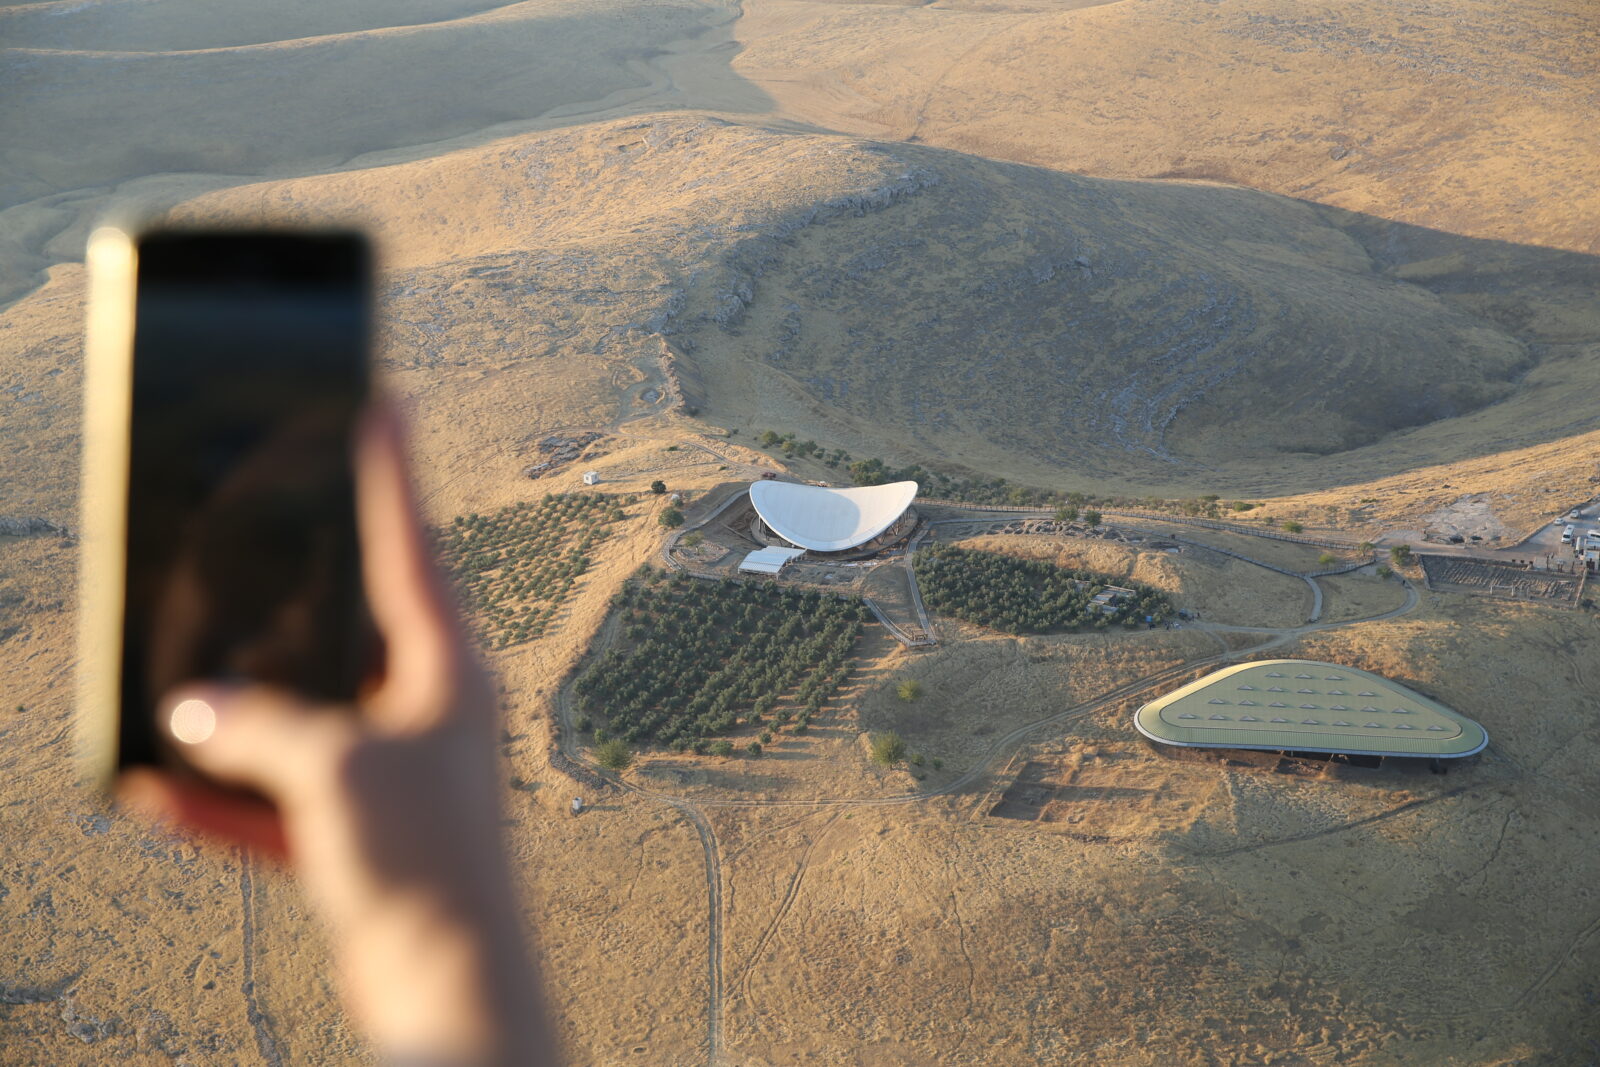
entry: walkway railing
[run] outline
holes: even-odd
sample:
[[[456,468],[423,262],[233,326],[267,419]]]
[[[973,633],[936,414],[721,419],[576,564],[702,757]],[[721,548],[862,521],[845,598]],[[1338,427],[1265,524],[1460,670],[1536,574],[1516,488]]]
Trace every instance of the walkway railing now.
[[[930,646],[936,643],[935,639],[925,632],[920,634],[912,634],[893,622],[874,600],[867,597],[861,597],[863,602],[871,612],[897,640],[910,647]]]

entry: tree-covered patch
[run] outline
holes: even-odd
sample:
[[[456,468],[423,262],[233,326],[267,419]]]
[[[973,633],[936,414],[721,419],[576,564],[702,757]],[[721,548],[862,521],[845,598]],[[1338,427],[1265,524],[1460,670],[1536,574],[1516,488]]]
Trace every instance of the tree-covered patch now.
[[[605,723],[596,733],[630,742],[654,739],[677,749],[709,750],[706,738],[729,731],[741,721],[754,726],[770,719],[776,728],[793,720],[795,733],[803,732],[850,672],[853,648],[869,615],[861,601],[768,584],[695,580],[680,574],[669,579],[647,567],[640,578],[629,582],[613,601],[618,640],[577,679],[575,690],[580,714]]]
[[[609,533],[608,525],[624,519],[623,500],[601,494],[546,494],[541,501],[523,501],[491,513],[459,516],[436,534],[437,548],[442,563],[486,647],[499,649],[540,637],[547,631],[559,608],[592,560],[592,551]]]
[[[1116,623],[1132,629],[1150,619],[1160,624],[1176,612],[1163,593],[1145,584],[1081,570],[1072,570],[1042,561],[1021,559],[1001,554],[936,544],[919,550],[913,559],[914,571],[924,603],[935,611],[1007,633],[1039,633],[1087,628],[1104,629]],[[1102,606],[1094,600],[1110,589],[1114,600]]]

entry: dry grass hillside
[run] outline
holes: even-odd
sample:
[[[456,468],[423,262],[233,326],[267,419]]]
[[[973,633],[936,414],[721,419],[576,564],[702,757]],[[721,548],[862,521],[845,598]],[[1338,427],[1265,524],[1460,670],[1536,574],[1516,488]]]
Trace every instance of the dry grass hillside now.
[[[1600,252],[1600,193],[1592,180],[1596,29],[1587,0],[1535,2],[1380,0],[1308,5],[1297,0],[1129,0],[1100,4],[945,2],[924,6],[753,0],[737,31],[744,47],[735,69],[772,95],[783,109],[828,128],[888,139],[915,139],[982,155],[1107,177],[1199,178],[1243,185],[1466,235],[1589,252]]]
[[[716,423],[749,429],[775,425],[865,454],[975,469],[1051,487],[1265,495],[1357,484],[1406,468],[1564,441],[1588,428],[1583,397],[1598,369],[1596,308],[1581,288],[1600,277],[1600,260],[1419,232],[1251,191],[1206,184],[1103,181],[922,148],[771,131],[706,119],[650,118],[523,136],[416,162],[212,191],[175,208],[177,219],[355,220],[372,226],[386,249],[384,358],[409,394],[473,420],[496,453],[524,448],[537,428],[595,426],[666,408],[662,358],[668,356],[690,403]],[[49,331],[18,325],[29,351],[70,349],[76,311],[70,298],[56,301]],[[35,303],[73,291],[71,269],[5,314],[8,326],[45,315]],[[1384,261],[1369,250],[1389,237]]]
[[[902,160],[915,187],[878,211],[825,220],[739,252],[741,306],[694,331],[693,361],[718,388],[708,390],[712,416],[731,423],[740,415],[819,439],[843,437],[856,450],[959,463],[1047,486],[1085,480],[1112,485],[1265,493],[1366,480],[1425,459],[1451,460],[1569,435],[1588,417],[1560,394],[1595,373],[1600,317],[1582,287],[1600,275],[1595,258],[1501,248],[1436,235],[1463,262],[1453,277],[1412,281],[1370,257],[1361,227],[1293,201],[1204,184],[1105,182],[899,146],[880,150]],[[1523,325],[1473,305],[1462,289],[1486,290],[1523,309]],[[1518,298],[1527,265],[1539,261],[1565,283]]]
[[[1161,757],[1130,733],[1124,703],[1063,724],[1019,750],[984,786],[901,814],[887,807],[762,812],[737,808],[716,812],[716,829],[731,858],[727,895],[729,931],[742,948],[730,955],[725,1035],[735,1062],[911,1063],[1432,1063],[1486,1064],[1583,1062],[1596,1032],[1591,956],[1599,928],[1586,882],[1595,870],[1591,678],[1571,658],[1600,639],[1592,620],[1562,612],[1435,597],[1407,618],[1334,631],[1261,654],[1321,657],[1384,672],[1483,720],[1495,742],[1481,762],[1435,777],[1424,768],[1334,771],[1303,766]],[[1048,671],[1071,672],[1074,641],[1028,639],[954,648],[929,660],[929,744],[941,742],[953,694],[938,693],[950,656],[1014,658],[1027,668],[995,673],[995,686],[1008,697]],[[916,714],[887,700],[874,713],[913,721]],[[1508,683],[1527,699],[1505,701]]]
[[[532,126],[574,122],[573,115],[624,112],[637,100],[694,91],[712,104],[760,111],[764,97],[716,76],[727,64],[708,33],[731,17],[724,5],[700,0],[605,2],[593,0],[420,0],[234,5],[192,0],[99,4],[53,1],[0,7],[0,98],[0,300],[9,300],[37,283],[45,266],[80,260],[87,225],[109,207],[161,210],[206,189],[274,176],[297,175],[430,155]],[[711,54],[685,90],[678,89],[669,60],[698,44]]]

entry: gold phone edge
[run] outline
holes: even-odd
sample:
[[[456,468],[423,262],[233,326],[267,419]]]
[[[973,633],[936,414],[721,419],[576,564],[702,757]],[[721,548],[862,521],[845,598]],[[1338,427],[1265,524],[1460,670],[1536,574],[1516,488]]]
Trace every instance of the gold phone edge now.
[[[126,552],[127,495],[137,248],[132,231],[119,225],[107,225],[95,229],[88,244],[89,294],[85,352],[85,393],[80,508],[79,631],[77,653],[77,713],[74,721],[79,781],[108,795],[118,768],[118,730]]]

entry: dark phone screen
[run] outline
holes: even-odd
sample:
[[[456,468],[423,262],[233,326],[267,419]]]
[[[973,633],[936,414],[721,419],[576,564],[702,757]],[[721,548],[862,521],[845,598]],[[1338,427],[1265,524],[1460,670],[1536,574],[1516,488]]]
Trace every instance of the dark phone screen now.
[[[119,763],[169,763],[154,717],[159,696],[185,680],[211,678],[262,680],[330,700],[351,700],[370,666],[375,645],[363,595],[351,456],[352,424],[368,398],[369,252],[358,234],[160,232],[140,238],[135,316]]]

